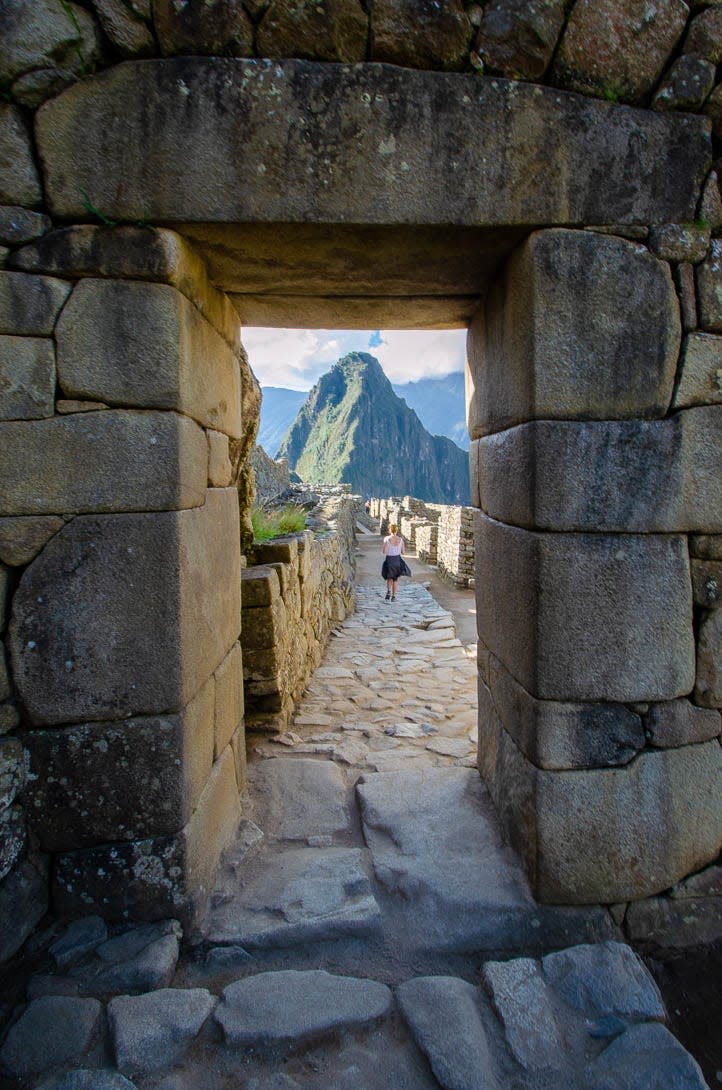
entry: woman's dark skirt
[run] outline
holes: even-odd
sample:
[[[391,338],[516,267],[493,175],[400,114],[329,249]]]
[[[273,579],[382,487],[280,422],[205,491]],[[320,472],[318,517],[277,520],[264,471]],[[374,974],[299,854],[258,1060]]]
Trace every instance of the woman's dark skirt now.
[[[401,555],[387,556],[384,560],[381,572],[382,579],[396,581],[401,575],[411,577],[411,571]]]

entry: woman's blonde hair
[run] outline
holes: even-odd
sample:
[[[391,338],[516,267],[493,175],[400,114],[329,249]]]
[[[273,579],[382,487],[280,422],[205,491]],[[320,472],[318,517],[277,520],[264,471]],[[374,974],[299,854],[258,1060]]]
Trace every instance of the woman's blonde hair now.
[[[395,535],[398,529],[397,524],[393,523],[389,525],[389,530],[392,535]]]

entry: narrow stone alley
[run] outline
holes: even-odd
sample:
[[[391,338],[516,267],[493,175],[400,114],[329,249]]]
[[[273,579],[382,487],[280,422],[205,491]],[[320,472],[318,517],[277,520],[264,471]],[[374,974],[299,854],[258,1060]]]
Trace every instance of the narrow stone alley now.
[[[27,999],[0,1050],[0,1064],[21,1084],[52,1090],[241,1090],[535,1090],[672,1087],[699,1090],[706,1085],[696,1063],[665,1027],[666,1014],[658,988],[640,958],[624,943],[607,908],[538,906],[518,860],[502,842],[490,800],[476,769],[476,668],[473,592],[450,590],[412,556],[413,580],[403,580],[396,603],[384,600],[378,536],[361,536],[356,611],[338,627],[286,734],[250,738],[249,791],[239,836],[223,865],[204,924],[180,946],[180,925],[170,920],[110,933],[96,916],[77,921],[56,934],[28,987]],[[71,1033],[51,1033],[59,1018],[73,1024]]]

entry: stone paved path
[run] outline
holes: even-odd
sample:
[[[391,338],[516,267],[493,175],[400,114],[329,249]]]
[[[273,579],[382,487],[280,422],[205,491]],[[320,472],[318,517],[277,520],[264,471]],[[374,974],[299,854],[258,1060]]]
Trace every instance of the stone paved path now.
[[[247,813],[234,848],[227,856],[203,929],[179,945],[179,926],[172,921],[136,927],[110,938],[102,921],[89,918],[56,935],[0,1050],[0,1066],[21,1085],[53,1090],[413,1090],[604,1090],[700,1090],[705,1085],[698,1067],[663,1025],[666,1017],[658,989],[641,961],[619,938],[606,909],[536,906],[519,863],[501,841],[490,801],[474,767],[476,713],[474,648],[461,644],[451,615],[418,582],[405,583],[396,604],[384,602],[382,581],[369,577],[358,588],[358,609],[336,632],[286,737],[252,743]],[[84,1064],[90,1074],[65,1073]]]

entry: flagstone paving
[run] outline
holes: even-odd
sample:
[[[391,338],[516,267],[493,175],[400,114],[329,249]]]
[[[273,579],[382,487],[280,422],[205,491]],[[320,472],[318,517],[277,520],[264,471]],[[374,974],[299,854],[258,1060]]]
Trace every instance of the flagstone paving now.
[[[623,943],[606,908],[538,906],[518,860],[502,841],[489,797],[476,771],[476,648],[457,639],[455,619],[418,581],[403,584],[397,602],[386,602],[375,568],[367,563],[354,614],[339,626],[286,734],[250,740],[249,796],[236,844],[226,856],[203,926],[179,947],[176,921],[115,929],[115,938],[98,919],[55,929],[46,942],[47,953],[0,1048],[0,1067],[12,1085],[64,1090],[358,1090],[612,1090],[703,1090],[701,1069],[664,1026],[667,1017],[657,987],[641,960]],[[379,539],[361,543],[376,558]]]

